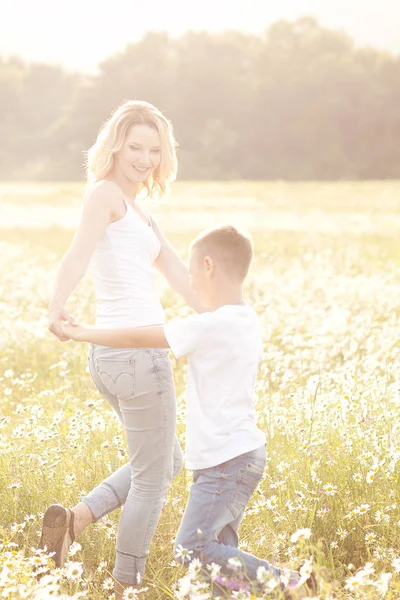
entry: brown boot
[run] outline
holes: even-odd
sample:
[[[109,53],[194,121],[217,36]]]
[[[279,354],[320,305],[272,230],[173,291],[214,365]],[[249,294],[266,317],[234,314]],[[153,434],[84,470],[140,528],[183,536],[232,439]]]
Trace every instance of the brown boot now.
[[[75,541],[74,528],[74,515],[72,511],[58,504],[53,504],[46,511],[43,518],[42,531],[39,548],[44,550],[48,553],[55,553],[52,557],[55,563],[56,567],[63,567],[70,545]]]

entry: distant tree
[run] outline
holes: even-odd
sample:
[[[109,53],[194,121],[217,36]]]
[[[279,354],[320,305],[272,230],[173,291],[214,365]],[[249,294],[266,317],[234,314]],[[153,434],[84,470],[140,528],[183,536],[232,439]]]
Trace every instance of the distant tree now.
[[[18,122],[18,109],[21,99],[24,81],[25,71],[23,62],[17,59],[6,60],[0,60],[0,137],[2,141],[0,145],[0,176],[6,179],[13,179],[13,170],[20,148],[20,126]],[[24,167],[21,160],[20,168]]]
[[[60,119],[81,79],[81,76],[68,74],[61,68],[44,64],[33,64],[29,66],[19,59],[12,59],[0,62],[0,133],[4,142],[1,146],[0,176],[5,179],[21,179],[51,177],[51,166],[55,156],[61,154],[60,140],[52,140],[51,135],[55,122]]]
[[[0,61],[0,134],[7,143],[0,148],[0,178],[30,178],[83,179],[84,152],[93,144],[100,125],[118,105],[127,99],[144,99],[155,104],[172,120],[179,145],[180,176],[184,178],[335,179],[399,177],[400,173],[400,58],[374,49],[358,49],[348,35],[322,28],[313,17],[303,17],[293,22],[279,21],[259,36],[230,31],[222,33],[189,32],[174,40],[165,33],[150,33],[102,63],[96,77],[65,73],[61,68],[36,64],[29,66],[17,59]]]

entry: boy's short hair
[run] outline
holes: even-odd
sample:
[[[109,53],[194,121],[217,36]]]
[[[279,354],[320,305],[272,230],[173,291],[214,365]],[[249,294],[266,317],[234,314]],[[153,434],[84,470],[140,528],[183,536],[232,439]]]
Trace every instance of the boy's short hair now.
[[[191,242],[190,249],[202,253],[203,257],[208,256],[214,259],[227,276],[242,283],[247,276],[253,255],[253,246],[251,236],[242,232],[232,226],[226,225],[204,231]]]

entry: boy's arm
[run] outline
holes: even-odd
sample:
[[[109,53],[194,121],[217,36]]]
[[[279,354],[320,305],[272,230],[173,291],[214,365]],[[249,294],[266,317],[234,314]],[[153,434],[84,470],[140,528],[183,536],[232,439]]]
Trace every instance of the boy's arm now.
[[[137,327],[113,329],[102,329],[87,327],[79,325],[70,325],[62,324],[62,332],[69,338],[76,341],[82,341],[100,345],[118,348],[135,348],[139,347],[152,348],[168,348],[169,344],[164,334],[164,326],[155,326]]]
[[[188,267],[168,240],[163,233],[155,220],[151,218],[153,229],[159,239],[161,246],[160,252],[154,263],[154,265],[162,274],[167,280],[172,289],[182,296],[187,303],[199,313],[208,312],[210,309],[202,305],[197,294],[190,285],[190,281]]]

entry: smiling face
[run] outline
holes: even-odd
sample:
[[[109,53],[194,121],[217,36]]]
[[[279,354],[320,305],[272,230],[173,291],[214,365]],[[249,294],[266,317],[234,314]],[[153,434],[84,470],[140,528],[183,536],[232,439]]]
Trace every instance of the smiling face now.
[[[115,154],[115,169],[131,182],[137,184],[144,183],[159,165],[161,160],[161,143],[160,136],[156,128],[146,124],[135,124],[130,127],[120,151]]]

